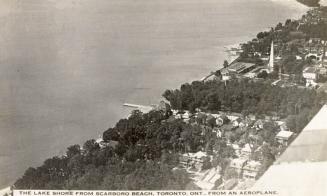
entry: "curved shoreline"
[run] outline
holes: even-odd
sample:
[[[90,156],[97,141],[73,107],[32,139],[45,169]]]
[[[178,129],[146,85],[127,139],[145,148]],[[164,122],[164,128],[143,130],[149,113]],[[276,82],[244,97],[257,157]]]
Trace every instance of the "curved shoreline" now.
[[[290,4],[284,3],[284,1],[280,0],[272,0],[272,1],[277,3],[281,3],[282,6],[286,6],[284,5],[288,6],[288,5],[293,7],[294,5],[294,3]],[[243,36],[246,37],[251,37],[251,35],[246,35],[248,36]],[[296,9],[297,9],[297,5],[296,7],[293,8]],[[252,33],[256,33],[258,32],[254,32]],[[290,17],[293,18],[293,17],[294,16]],[[248,40],[243,40],[246,41]],[[288,2],[290,2],[289,0]],[[185,82],[187,82],[186,80]]]

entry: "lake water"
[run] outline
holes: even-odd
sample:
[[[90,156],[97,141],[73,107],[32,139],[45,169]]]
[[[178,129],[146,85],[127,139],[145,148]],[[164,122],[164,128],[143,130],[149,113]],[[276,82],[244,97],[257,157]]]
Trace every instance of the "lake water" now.
[[[20,176],[28,166],[38,166],[47,158],[57,154],[62,154],[69,145],[83,142],[88,139],[95,138],[119,119],[130,112],[121,106],[125,102],[144,104],[157,103],[163,91],[168,88],[176,88],[182,83],[202,78],[206,74],[218,67],[226,57],[223,46],[240,42],[251,38],[258,32],[288,18],[302,15],[306,10],[294,1],[271,0],[115,0],[0,0],[0,179],[0,187],[6,186]]]

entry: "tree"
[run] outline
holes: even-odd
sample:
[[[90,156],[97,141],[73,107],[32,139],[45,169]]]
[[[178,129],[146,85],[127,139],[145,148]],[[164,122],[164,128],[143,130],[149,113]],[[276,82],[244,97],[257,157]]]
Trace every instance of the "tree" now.
[[[259,32],[256,37],[258,38],[256,39],[260,39],[258,40],[265,38],[268,34],[268,32]]]
[[[207,101],[208,105],[207,103],[208,110],[215,111],[216,111],[220,110],[221,104],[221,102],[220,101],[217,93],[214,93],[210,94],[206,97]]]
[[[83,174],[84,172],[85,163],[84,162],[83,156],[79,154],[76,154],[76,155],[70,158],[67,164],[68,170],[70,171],[70,175],[75,176],[79,176]]]
[[[210,118],[207,122],[208,125],[212,128],[216,126],[216,120],[213,116],[212,118]]]
[[[270,143],[271,144],[275,141],[275,137],[278,131],[279,131],[279,127],[275,123],[268,121],[270,122],[265,122],[263,125],[263,129],[260,133],[260,134],[265,141]]]
[[[238,174],[236,170],[232,168],[228,167],[230,168],[228,168],[225,170],[223,178],[226,180],[232,179],[234,178],[238,178],[239,175]]]
[[[106,142],[112,140],[114,141],[118,141],[120,136],[117,130],[112,128],[110,128],[104,132],[103,133],[103,140]]]
[[[186,186],[190,181],[190,179],[189,175],[186,171],[177,169],[173,171],[173,176],[172,174],[169,180],[166,187],[163,188],[166,190],[184,190]]]
[[[285,26],[287,26],[291,24],[292,20],[291,19],[287,19],[285,22]]]
[[[38,184],[39,179],[39,175],[37,170],[35,168],[29,167],[25,172],[22,178],[19,179],[15,182],[14,186],[18,189],[31,189],[35,188],[36,189],[41,187],[38,187],[39,183]]]
[[[283,26],[283,25],[280,21],[275,28],[276,32],[278,30],[282,30]]]
[[[87,153],[91,153],[96,150],[99,150],[100,148],[100,147],[98,143],[95,143],[97,142],[93,139],[86,141],[83,146],[83,148]]]
[[[210,157],[206,157],[204,160],[203,164],[201,169],[204,170],[210,169],[212,166],[210,159]]]
[[[71,158],[72,157],[81,153],[81,150],[80,145],[76,144],[77,145],[73,145],[69,147],[68,146],[66,153],[67,157]]]
[[[119,156],[123,156],[127,150],[129,148],[127,146],[119,142],[117,146],[115,148],[115,153]]]
[[[265,71],[260,72],[257,76],[259,78],[261,78],[266,79],[268,77],[268,73]]]
[[[227,60],[224,60],[223,67],[226,68],[230,65],[229,64]]]
[[[286,122],[287,126],[290,130],[296,130],[296,115],[289,115],[287,118]]]
[[[97,168],[93,167],[89,167],[91,168],[88,168],[86,173],[82,176],[77,179],[76,182],[76,184],[77,186],[73,188],[75,189],[84,190],[94,190],[98,189],[99,185],[102,183],[104,175],[103,168],[101,167]]]
[[[206,115],[203,113],[199,113],[196,118],[197,119],[195,119],[198,124],[204,124],[206,120]]]
[[[263,145],[262,148],[263,163],[258,173],[258,174],[257,178],[261,177],[268,168],[272,165],[275,160],[275,155],[273,153],[272,147],[270,147],[266,144],[267,145]]]
[[[214,152],[213,166],[221,165],[223,171],[227,166],[229,160],[235,156],[234,149],[226,144],[226,139],[216,137],[211,128],[203,125],[186,123],[179,119],[169,119],[160,111],[153,111],[146,114],[136,111],[127,119],[121,119],[114,127],[109,129],[103,134],[106,141],[115,139],[119,142],[113,147],[107,147],[101,148],[95,140],[87,140],[81,149],[77,144],[67,148],[67,156],[56,157],[46,160],[39,168],[29,168],[20,179],[15,182],[16,187],[22,189],[73,189],[81,187],[85,189],[108,189],[112,190],[131,189],[164,189],[168,187],[177,188],[182,187],[187,183],[187,179],[176,176],[173,170],[178,164],[177,154],[184,152],[194,152],[205,149],[208,153]],[[305,125],[326,101],[327,94],[323,93],[318,93],[314,90],[302,89],[295,87],[287,87],[283,88],[271,85],[271,81],[254,82],[246,79],[230,80],[227,86],[221,81],[194,82],[182,85],[180,89],[167,91],[166,95],[173,107],[185,110],[189,108],[200,108],[204,111],[219,109],[221,103],[221,108],[232,112],[253,113],[260,115],[275,113],[282,118],[289,116],[287,123],[292,130],[301,131]],[[259,143],[267,142],[262,151],[264,163],[262,173],[274,161],[277,150],[273,141],[276,133],[279,129],[275,123],[266,123],[255,139]],[[229,131],[224,134],[231,142],[235,141],[247,143],[244,130],[239,129],[235,131]],[[227,170],[226,178],[231,178],[236,176],[235,172]],[[197,121],[205,122],[206,116],[199,115]]]

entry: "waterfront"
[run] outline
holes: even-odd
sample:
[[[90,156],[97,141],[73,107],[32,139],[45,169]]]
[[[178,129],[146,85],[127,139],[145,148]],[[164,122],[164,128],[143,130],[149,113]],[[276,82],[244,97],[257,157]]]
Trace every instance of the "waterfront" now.
[[[122,107],[122,103],[129,102],[148,105],[157,102],[164,89],[177,87],[182,83],[200,78],[221,64],[225,57],[223,46],[240,42],[254,36],[259,31],[288,18],[302,15],[303,9],[284,6],[278,2],[261,0],[203,1],[161,1],[153,2],[143,1],[133,2],[129,0],[119,1],[110,1],[100,0],[87,2],[79,0],[71,3],[59,3],[37,0],[10,2],[4,1],[10,11],[2,13],[0,20],[2,26],[0,44],[0,81],[1,98],[0,139],[0,186],[8,185],[29,166],[37,166],[46,158],[63,152],[68,145],[82,142],[99,134],[129,112]]]

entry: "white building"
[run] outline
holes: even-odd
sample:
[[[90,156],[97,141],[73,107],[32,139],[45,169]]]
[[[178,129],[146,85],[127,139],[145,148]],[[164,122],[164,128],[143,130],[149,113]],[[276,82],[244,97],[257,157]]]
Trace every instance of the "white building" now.
[[[230,145],[233,149],[237,157],[238,155],[238,158],[241,154],[241,150],[240,152],[241,149],[239,145],[237,144],[230,144]]]
[[[242,124],[242,119],[238,117],[237,119],[236,117],[236,119],[232,121],[233,127],[240,127],[241,122]]]
[[[260,172],[261,167],[261,163],[256,161],[250,161],[244,166],[243,171],[243,178],[248,179],[254,179],[257,177],[259,170]]]
[[[250,72],[243,75],[246,77],[249,78],[254,78],[258,75],[257,74],[253,72]]]
[[[308,67],[303,70],[303,76],[306,80],[306,86],[316,86],[317,84],[316,82],[318,78],[318,73],[316,68],[312,67]]]
[[[207,156],[208,155],[204,152],[200,151],[196,153],[187,153],[183,154],[180,158],[180,163],[183,167],[187,168],[192,167],[196,168],[197,170],[201,170],[204,162]]]
[[[223,81],[227,81],[231,79],[231,75],[228,69],[224,68],[225,69],[221,69],[221,73],[222,79]]]
[[[233,159],[230,164],[231,169],[232,167],[238,174],[240,178],[242,176],[243,168],[246,164],[247,163],[247,159],[239,158],[235,159]]]
[[[302,60],[302,57],[297,55],[296,56],[296,60]]]
[[[318,61],[322,61],[321,60],[323,56],[322,54],[320,55],[316,53],[318,52],[312,52],[308,54],[305,56],[305,59],[312,58],[310,59],[314,59]]]
[[[243,148],[241,150],[241,157],[245,159],[249,159],[252,153],[252,149],[251,145],[247,143],[248,144],[245,144]]]
[[[276,140],[280,143],[284,145],[288,145],[288,143],[290,139],[294,133],[290,131],[280,131],[276,136]]]
[[[221,126],[225,124],[229,120],[227,116],[218,114],[212,114],[212,116],[216,118],[216,122],[217,126]]]
[[[286,122],[284,121],[276,121],[277,125],[279,126],[281,131],[289,131],[289,129]]]
[[[327,68],[325,67],[320,67],[319,70],[319,74],[324,75],[326,75],[327,73]]]
[[[258,120],[254,123],[253,128],[255,128],[257,130],[263,129],[264,123],[265,122],[261,119]]]
[[[191,113],[189,111],[185,111],[183,115],[182,113],[182,118],[185,119],[189,119],[191,115]]]
[[[105,142],[102,137],[103,136],[99,136],[99,138],[95,141],[100,147],[101,148],[110,147],[108,146],[115,148],[118,144],[120,142],[111,140],[106,142]]]
[[[228,114],[226,115],[228,119],[232,122],[242,117],[242,115],[238,113],[231,113],[233,114]]]

